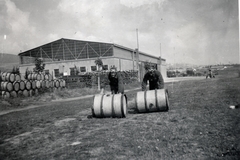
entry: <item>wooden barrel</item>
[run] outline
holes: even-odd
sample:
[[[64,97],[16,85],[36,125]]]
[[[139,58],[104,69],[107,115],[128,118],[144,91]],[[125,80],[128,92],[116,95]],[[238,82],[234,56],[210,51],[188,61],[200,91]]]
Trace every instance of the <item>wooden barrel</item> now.
[[[52,81],[53,80],[53,76],[51,74],[47,74],[50,75],[48,77],[49,79],[47,80]]]
[[[59,80],[55,79],[54,82],[54,87],[58,88],[60,85],[60,84]]]
[[[46,81],[44,80],[40,80],[41,86],[41,88],[46,88]]]
[[[35,94],[36,95],[40,94],[39,93],[38,89],[36,89],[34,90]]]
[[[38,73],[34,73],[33,76],[33,80],[41,80],[41,75]]]
[[[53,88],[54,86],[54,84],[52,80],[50,81],[49,82],[49,88]]]
[[[16,98],[17,96],[17,92],[15,91],[11,91],[10,94],[11,97]]]
[[[104,95],[99,94],[94,96],[94,102],[92,110],[92,113],[94,117],[104,118],[105,117],[117,117],[121,118],[126,117],[127,100],[126,96],[122,94]]]
[[[42,73],[40,74],[41,80],[44,80],[44,74]]]
[[[33,80],[33,74],[31,73],[27,75],[27,79],[29,80]]]
[[[28,97],[29,95],[29,91],[25,89],[26,90],[21,91],[23,92],[23,96]]]
[[[25,82],[25,89],[30,90],[32,86],[31,87],[31,82],[28,80],[23,81]]]
[[[17,81],[16,80],[13,84],[13,90],[17,92],[18,91],[20,90],[20,83]]]
[[[15,75],[12,73],[7,73],[6,78],[5,76],[5,81],[14,82],[15,80]]]
[[[6,81],[7,72],[2,72],[1,75],[1,79],[2,81]]]
[[[1,82],[1,91],[6,91],[11,92],[13,89],[13,84],[11,82],[5,81],[3,82]]]
[[[63,82],[63,88],[67,87],[66,86],[66,81],[63,79],[62,78]]]
[[[36,81],[36,87],[37,89],[41,88],[41,84],[40,80],[36,80],[35,83]]]
[[[22,79],[19,83],[20,87],[20,89],[22,92],[25,88],[25,83]]]
[[[19,74],[15,74],[15,81],[20,81],[21,79],[20,75]]]
[[[44,80],[45,82],[45,88],[50,88],[50,85],[49,80]]]
[[[34,90],[32,89],[30,90],[29,91],[29,95],[30,97],[34,96]]]
[[[2,91],[2,98],[7,99],[5,98],[10,98],[10,93],[6,91]]]
[[[159,90],[155,90],[143,91],[137,92],[135,99],[136,109],[139,110],[137,111],[142,113],[146,112],[163,111],[168,111],[169,107],[169,104],[168,95],[165,89],[157,89]]]
[[[44,77],[45,80],[49,80],[49,74],[45,74]]]
[[[41,75],[37,73],[36,76],[36,80],[41,80]]]
[[[30,89],[36,89],[36,81],[34,80],[32,80],[31,83],[32,88]]]
[[[18,97],[22,97],[23,95],[23,91],[19,90],[17,93],[17,95]]]
[[[36,76],[36,73],[32,73],[31,78],[31,80],[35,80]]]
[[[66,87],[66,83],[64,79],[59,79],[60,86],[59,84],[59,86],[63,88]]]

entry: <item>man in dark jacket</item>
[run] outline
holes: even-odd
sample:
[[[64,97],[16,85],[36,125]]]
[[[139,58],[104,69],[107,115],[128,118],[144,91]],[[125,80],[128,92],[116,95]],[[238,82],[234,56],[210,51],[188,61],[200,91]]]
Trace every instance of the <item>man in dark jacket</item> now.
[[[119,72],[118,74],[116,67],[112,66],[110,70],[110,74],[109,72],[108,77],[111,93],[113,94],[122,93],[122,94],[124,93],[124,89],[123,80],[120,74]],[[103,88],[101,93],[102,95],[103,93]]]
[[[147,81],[149,81],[149,90],[159,89],[163,89],[164,87],[164,82],[163,78],[161,74],[158,70],[154,69],[154,66],[151,66],[148,70],[146,74],[144,76],[142,83],[142,91],[143,91],[147,90],[146,85],[147,87]]]

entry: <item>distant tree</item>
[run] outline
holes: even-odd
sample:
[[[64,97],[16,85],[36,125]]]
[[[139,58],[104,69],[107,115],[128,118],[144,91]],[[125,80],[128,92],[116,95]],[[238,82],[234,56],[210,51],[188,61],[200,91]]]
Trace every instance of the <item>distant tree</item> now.
[[[36,58],[35,61],[35,68],[32,70],[37,73],[43,72],[45,68],[45,64],[43,62],[42,58]]]
[[[14,66],[12,70],[12,73],[15,74],[20,74],[19,67]]]
[[[29,68],[26,68],[25,73],[25,74],[24,78],[27,79],[28,79],[28,75],[32,72],[27,69]]]
[[[191,69],[187,69],[186,72],[188,76],[193,76],[194,75],[194,71]]]
[[[80,71],[79,70],[76,65],[74,65],[74,69],[75,75],[78,75]]]
[[[99,70],[101,66],[102,68],[103,64],[103,63],[101,59],[99,58],[96,60],[95,61],[96,67],[97,65]]]

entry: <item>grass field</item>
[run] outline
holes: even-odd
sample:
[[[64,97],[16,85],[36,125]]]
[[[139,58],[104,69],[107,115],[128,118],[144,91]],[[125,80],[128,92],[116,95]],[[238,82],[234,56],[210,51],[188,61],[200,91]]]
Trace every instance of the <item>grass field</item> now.
[[[0,116],[0,159],[58,159],[137,159],[199,159],[240,159],[240,108],[230,110],[229,106],[240,104],[240,80],[237,67],[233,67],[219,72],[218,76],[212,79],[192,80],[169,83],[165,86],[169,91],[170,108],[168,112],[160,112],[137,114],[134,110],[134,97],[137,91],[128,92],[128,114],[126,118],[91,118],[91,113],[90,108],[93,102],[91,97],[86,99],[62,102],[49,102],[45,99],[45,105],[40,100],[35,105],[43,105],[42,107],[34,108],[17,112],[14,112]],[[34,105],[32,101],[29,105]]]

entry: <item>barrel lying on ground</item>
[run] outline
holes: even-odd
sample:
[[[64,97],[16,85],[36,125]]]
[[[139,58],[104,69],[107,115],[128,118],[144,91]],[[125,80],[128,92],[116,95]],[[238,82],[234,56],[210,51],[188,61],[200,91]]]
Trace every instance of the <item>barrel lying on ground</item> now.
[[[99,94],[94,96],[94,102],[92,110],[93,117],[104,118],[112,117],[115,118],[122,118],[126,117],[127,100],[126,96],[122,94],[104,95]]]
[[[141,91],[137,93],[136,98],[135,96],[136,107],[137,111],[142,113],[147,112],[164,111],[168,111],[169,107],[169,104],[168,95],[165,89],[159,89],[157,90]]]
[[[6,82],[8,81],[4,82],[1,82],[1,86],[0,90],[2,91],[6,91],[11,92],[13,89],[13,84],[10,82]]]

